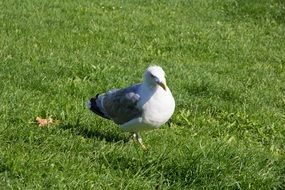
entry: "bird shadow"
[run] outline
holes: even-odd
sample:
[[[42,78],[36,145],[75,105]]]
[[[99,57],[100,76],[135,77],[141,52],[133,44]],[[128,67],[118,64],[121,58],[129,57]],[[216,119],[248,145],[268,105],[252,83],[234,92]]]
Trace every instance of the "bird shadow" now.
[[[85,126],[78,123],[76,124],[66,123],[68,124],[63,124],[59,126],[62,129],[71,131],[73,134],[82,136],[85,138],[95,139],[104,140],[108,142],[122,142],[126,143],[130,140],[127,135],[123,134],[124,133],[120,134],[119,133],[108,130],[102,130],[94,128],[89,128]]]

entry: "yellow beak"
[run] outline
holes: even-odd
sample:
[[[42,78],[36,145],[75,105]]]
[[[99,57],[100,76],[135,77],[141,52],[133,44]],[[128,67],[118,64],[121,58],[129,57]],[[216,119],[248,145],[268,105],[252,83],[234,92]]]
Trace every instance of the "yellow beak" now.
[[[166,84],[162,82],[158,82],[158,85],[162,87],[166,92],[167,89],[167,85]]]

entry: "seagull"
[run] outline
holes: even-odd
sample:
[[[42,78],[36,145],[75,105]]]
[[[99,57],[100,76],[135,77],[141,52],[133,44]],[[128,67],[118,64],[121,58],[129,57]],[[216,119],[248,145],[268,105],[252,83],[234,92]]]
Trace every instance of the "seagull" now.
[[[139,132],[151,130],[158,128],[169,120],[173,114],[175,109],[175,101],[169,88],[167,87],[166,82],[165,73],[160,66],[149,66],[144,74],[144,79],[142,83],[137,84],[121,89],[114,89],[102,94],[98,94],[86,103],[87,108],[96,114],[106,119],[112,120],[115,123],[124,131],[131,132],[135,140],[141,145],[143,149],[146,149]]]

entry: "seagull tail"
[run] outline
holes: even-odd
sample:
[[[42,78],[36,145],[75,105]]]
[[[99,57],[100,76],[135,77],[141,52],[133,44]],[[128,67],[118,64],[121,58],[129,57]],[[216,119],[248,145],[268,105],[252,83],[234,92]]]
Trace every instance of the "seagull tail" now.
[[[88,101],[86,103],[86,107],[96,114],[104,118],[109,119],[111,119],[105,115],[100,109],[97,105],[96,101],[97,101],[99,94],[96,95],[96,96],[92,98]]]

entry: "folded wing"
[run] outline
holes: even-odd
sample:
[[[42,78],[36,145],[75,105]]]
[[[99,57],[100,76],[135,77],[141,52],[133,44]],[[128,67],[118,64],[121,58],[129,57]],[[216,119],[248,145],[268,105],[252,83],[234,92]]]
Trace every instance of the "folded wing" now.
[[[137,104],[140,98],[138,91],[140,84],[136,84],[138,85],[131,86],[127,88],[121,89],[116,89],[108,92],[104,94],[100,95],[96,99],[96,104],[100,110],[101,114],[101,116],[112,120],[117,124],[122,124],[140,116],[141,116],[142,112],[142,110],[137,107]]]

